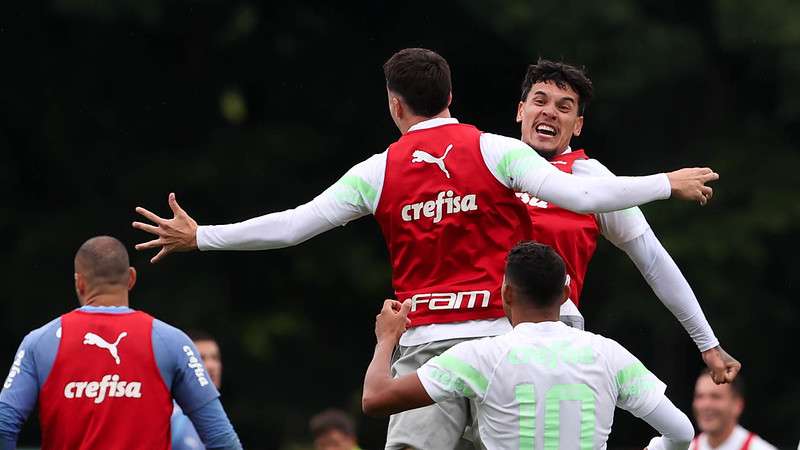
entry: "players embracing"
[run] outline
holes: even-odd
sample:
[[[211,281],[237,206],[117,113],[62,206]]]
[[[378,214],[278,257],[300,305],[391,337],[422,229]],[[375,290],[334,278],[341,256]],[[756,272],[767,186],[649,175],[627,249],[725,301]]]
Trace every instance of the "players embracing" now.
[[[717,179],[717,174],[704,167],[642,177],[578,177],[561,172],[520,140],[482,132],[451,117],[449,107],[452,95],[449,65],[441,56],[427,49],[403,49],[384,64],[389,111],[402,136],[385,150],[352,167],[339,181],[310,202],[295,208],[228,225],[200,226],[178,205],[173,193],[168,198],[174,217],[167,220],[141,207],[136,210],[154,224],[135,222],[134,227],[155,235],[154,240],[138,245],[137,249],[159,249],[154,262],[173,252],[192,250],[256,250],[291,246],[365,215],[374,215],[380,226],[389,249],[393,286],[398,298],[410,300],[410,330],[401,337],[392,371],[399,376],[409,373],[461,341],[507,333],[512,329],[504,314],[500,293],[505,255],[512,246],[532,233],[527,209],[514,194],[520,192],[582,212],[619,210],[670,196],[705,203],[713,192],[705,183]],[[468,421],[470,405],[460,398],[392,416],[386,448],[455,448]]]

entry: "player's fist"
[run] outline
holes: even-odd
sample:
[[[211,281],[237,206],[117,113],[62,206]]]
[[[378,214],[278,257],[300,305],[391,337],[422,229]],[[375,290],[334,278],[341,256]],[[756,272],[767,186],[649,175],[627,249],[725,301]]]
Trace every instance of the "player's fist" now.
[[[168,203],[174,215],[172,219],[164,219],[144,208],[138,206],[135,211],[153,222],[156,226],[140,222],[133,222],[132,227],[153,234],[158,238],[134,246],[138,250],[142,250],[160,247],[160,251],[151,259],[151,263],[157,262],[169,253],[192,250],[197,248],[196,236],[198,224],[178,205],[174,192],[168,195]]]
[[[719,175],[709,168],[684,168],[667,174],[671,187],[672,197],[692,201],[697,201],[704,206],[713,195],[713,189],[705,184],[719,179]]]
[[[710,371],[711,379],[717,384],[729,383],[733,381],[741,369],[741,364],[719,346],[717,346],[702,353],[702,357]]]
[[[386,342],[392,346],[396,345],[402,335],[410,324],[410,320],[408,314],[411,308],[411,301],[407,300],[402,303],[396,300],[386,299],[380,312],[376,317],[375,331],[376,337],[379,342]]]

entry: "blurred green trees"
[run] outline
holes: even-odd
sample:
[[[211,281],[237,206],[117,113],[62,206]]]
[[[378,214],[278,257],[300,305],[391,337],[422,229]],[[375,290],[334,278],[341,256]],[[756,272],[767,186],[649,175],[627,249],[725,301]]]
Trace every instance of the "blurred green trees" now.
[[[486,130],[517,136],[514,113],[526,64],[540,56],[587,65],[597,95],[587,111],[585,132],[577,143],[619,174],[643,174],[690,165],[710,165],[722,174],[709,207],[663,202],[643,208],[649,220],[694,287],[722,344],[743,363],[750,391],[743,423],[775,444],[794,444],[798,425],[792,406],[800,402],[800,390],[787,369],[795,353],[798,247],[794,238],[800,230],[800,203],[797,199],[800,132],[800,5],[787,0],[678,2],[615,0],[601,2],[466,1],[417,7],[397,3],[300,1],[281,4],[203,0],[177,2],[56,0],[41,6],[0,5],[0,42],[5,68],[0,127],[0,185],[5,193],[0,225],[6,239],[0,268],[6,298],[0,308],[1,354],[9,362],[24,333],[76,305],[71,284],[71,257],[82,241],[95,234],[114,234],[131,245],[146,238],[130,228],[136,204],[167,213],[166,196],[171,190],[200,223],[223,223],[290,207],[309,200],[356,163],[384,149],[398,134],[386,113],[381,63],[398,48],[425,45],[447,57],[454,72],[453,114]],[[358,413],[360,384],[373,347],[372,320],[381,300],[391,294],[389,267],[380,232],[368,218],[290,249],[256,253],[175,255],[155,267],[146,263],[150,255],[132,255],[141,275],[132,303],[181,328],[206,328],[221,339],[225,363],[224,403],[248,448],[295,448],[307,441],[307,418],[332,404]],[[695,347],[620,251],[604,244],[590,270],[583,303],[589,329],[621,341],[666,381],[677,404],[689,413],[692,385],[701,362]],[[620,413],[610,446],[638,447],[653,434],[646,426]],[[365,449],[381,447],[385,421],[360,418]],[[20,443],[38,443],[34,417]]]

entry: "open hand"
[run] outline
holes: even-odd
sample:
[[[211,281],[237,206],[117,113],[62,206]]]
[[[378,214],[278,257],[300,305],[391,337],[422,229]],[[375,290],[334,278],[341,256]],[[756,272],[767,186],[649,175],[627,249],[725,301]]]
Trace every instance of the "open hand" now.
[[[386,299],[380,312],[376,317],[375,331],[376,337],[379,342],[386,342],[392,346],[396,345],[399,341],[400,337],[411,323],[408,314],[411,308],[411,300],[409,299],[402,303],[396,300]]]
[[[197,224],[178,204],[174,193],[170,193],[168,197],[168,203],[174,215],[173,219],[164,219],[144,208],[138,206],[135,211],[153,222],[156,226],[140,222],[133,222],[132,227],[153,234],[158,238],[134,246],[138,250],[143,250],[160,247],[160,251],[149,261],[154,264],[172,252],[189,251],[197,248],[196,238]]]
[[[702,358],[711,372],[711,379],[717,384],[731,383],[734,380],[741,369],[741,364],[719,346],[717,346],[702,353]]]
[[[713,195],[713,189],[705,184],[708,182],[719,179],[719,175],[709,168],[684,168],[667,174],[671,187],[672,197],[680,199],[693,201],[697,201],[704,206]]]

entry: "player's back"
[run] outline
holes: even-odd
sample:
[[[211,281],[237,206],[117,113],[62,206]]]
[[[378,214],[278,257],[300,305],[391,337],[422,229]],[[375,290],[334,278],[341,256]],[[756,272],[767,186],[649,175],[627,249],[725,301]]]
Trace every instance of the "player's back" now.
[[[481,132],[473,126],[456,123],[447,124],[409,131],[388,148],[385,178],[375,214],[384,235],[390,255],[394,288],[399,299],[411,298],[414,304],[410,316],[413,326],[503,317],[499,289],[502,278],[502,261],[509,247],[527,236],[530,226],[527,211],[510,190],[499,182],[488,168],[481,152]]]
[[[433,361],[433,377],[441,384],[461,384],[462,393],[476,399],[481,438],[489,449],[603,449],[611,429],[615,407],[619,406],[641,417],[652,411],[657,405],[666,387],[634,357],[613,340],[569,327],[560,322],[521,323],[509,334],[460,344]]]
[[[41,413],[43,449],[148,449],[169,448],[169,417],[173,407],[170,393],[159,372],[153,352],[152,337],[153,317],[138,311],[127,314],[93,313],[77,310],[61,317],[60,344],[51,370],[39,394]]]

